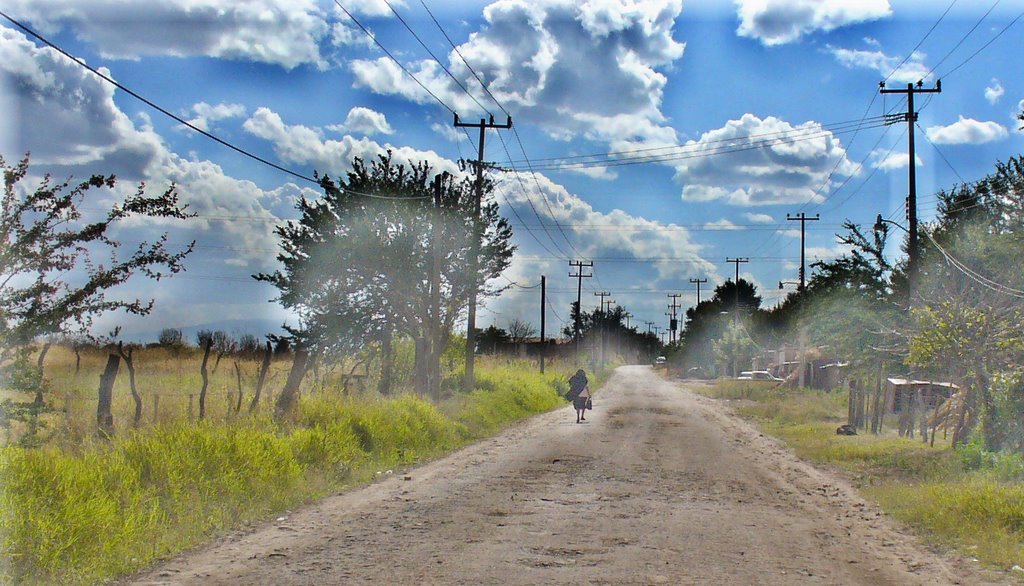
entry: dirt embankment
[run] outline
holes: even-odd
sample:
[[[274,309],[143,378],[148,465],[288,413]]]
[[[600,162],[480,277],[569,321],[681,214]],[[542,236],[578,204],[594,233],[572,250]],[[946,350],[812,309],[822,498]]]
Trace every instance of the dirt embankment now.
[[[493,438],[406,473],[397,473],[371,486],[337,496],[244,534],[230,537],[173,560],[134,580],[139,584],[597,584],[978,584],[981,577],[924,549],[856,495],[846,483],[797,460],[779,444],[723,410],[720,405],[663,380],[644,367],[622,367],[597,396],[587,423],[577,425],[570,407],[526,421]]]

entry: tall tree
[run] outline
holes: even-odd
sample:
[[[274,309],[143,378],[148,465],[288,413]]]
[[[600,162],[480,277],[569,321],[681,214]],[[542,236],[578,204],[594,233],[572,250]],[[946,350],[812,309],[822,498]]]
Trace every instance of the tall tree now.
[[[255,275],[257,279],[274,284],[280,290],[279,302],[300,314],[301,326],[288,331],[295,341],[315,354],[352,354],[372,344],[380,345],[386,358],[395,334],[417,339],[417,364],[437,364],[458,318],[467,306],[469,286],[474,280],[484,297],[498,292],[485,286],[488,280],[497,276],[508,266],[513,250],[510,228],[491,197],[494,184],[485,180],[481,213],[480,270],[474,275],[468,273],[475,193],[472,178],[441,174],[440,193],[436,208],[430,181],[434,175],[426,163],[395,164],[390,152],[367,163],[357,158],[344,184],[325,176],[320,179],[325,194],[318,200],[301,199],[297,204],[301,219],[277,227],[281,250],[277,257],[284,267],[275,273]],[[435,293],[440,299],[438,315],[431,315],[431,298]],[[439,272],[440,290],[432,290],[431,270]],[[382,363],[382,378],[386,379],[392,366],[385,358]],[[420,392],[429,391],[425,380],[416,380]]]
[[[142,184],[134,194],[115,204],[99,219],[87,221],[79,208],[92,190],[113,189],[116,181],[114,176],[95,175],[73,186],[70,181],[56,182],[47,174],[35,188],[22,189],[17,185],[28,175],[29,161],[27,156],[17,164],[9,165],[0,156],[0,166],[3,170],[4,190],[0,204],[0,362],[9,359],[14,349],[42,335],[88,331],[95,317],[104,312],[120,310],[135,314],[148,314],[153,307],[152,301],[107,298],[109,292],[139,273],[157,280],[184,269],[183,259],[192,251],[192,244],[177,252],[168,250],[166,232],[152,242],[142,242],[131,253],[123,254],[121,243],[111,237],[112,228],[134,217],[187,219],[185,206],[179,206],[175,186],[153,196],[147,195]],[[105,262],[92,262],[93,256],[105,249]]]

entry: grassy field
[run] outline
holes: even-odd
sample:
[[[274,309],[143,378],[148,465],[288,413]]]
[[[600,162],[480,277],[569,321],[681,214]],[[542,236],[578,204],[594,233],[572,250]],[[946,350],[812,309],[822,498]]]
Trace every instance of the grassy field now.
[[[781,438],[802,458],[837,467],[851,474],[863,494],[878,503],[889,514],[913,527],[929,541],[952,548],[997,568],[1008,570],[1015,565],[1024,566],[1024,459],[1018,454],[994,454],[985,452],[973,443],[952,451],[946,442],[936,441],[936,447],[929,447],[920,440],[901,438],[891,428],[878,435],[839,436],[834,433],[837,426],[846,422],[846,395],[805,389],[794,390],[766,384],[737,381],[721,381],[715,385],[701,390],[710,396],[735,401],[738,413],[755,420],[763,431]]]
[[[115,389],[114,415],[117,432],[109,441],[95,435],[96,388],[105,353],[85,356],[77,377],[74,373],[74,355],[59,349],[45,363],[53,405],[73,404],[71,411],[48,414],[43,447],[27,448],[11,445],[0,448],[0,561],[0,583],[94,583],[129,573],[230,529],[368,481],[389,469],[416,464],[498,431],[510,422],[563,405],[569,368],[555,366],[542,376],[530,362],[482,360],[477,369],[477,390],[467,394],[454,394],[437,405],[407,392],[383,397],[372,391],[342,392],[329,372],[307,382],[296,418],[284,426],[271,421],[267,403],[254,415],[229,410],[228,392],[238,392],[234,364],[226,357],[211,380],[207,420],[189,418],[188,394],[199,394],[198,358],[194,353],[177,355],[161,350],[146,351],[136,357],[138,382],[147,410],[141,427],[130,426],[134,408],[123,372]],[[279,389],[290,363],[286,360],[273,365],[272,391]],[[243,365],[243,390],[251,389],[256,371],[254,362]],[[153,409],[155,396],[161,395],[156,418]]]

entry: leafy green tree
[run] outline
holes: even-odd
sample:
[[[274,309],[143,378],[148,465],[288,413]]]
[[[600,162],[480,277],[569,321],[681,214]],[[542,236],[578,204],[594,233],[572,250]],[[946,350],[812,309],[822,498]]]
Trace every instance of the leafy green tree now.
[[[479,352],[486,352],[492,354],[496,353],[499,346],[508,343],[513,339],[507,331],[492,324],[488,327],[479,331],[476,339]]]
[[[757,293],[756,286],[741,278],[738,285],[731,280],[717,286],[711,298],[703,301],[697,306],[688,308],[685,314],[685,322],[676,351],[670,359],[673,365],[679,368],[699,367],[708,370],[714,365],[723,363],[716,354],[713,344],[725,336],[730,324],[758,316],[762,299]],[[733,344],[729,348],[738,348]]]
[[[86,220],[79,208],[92,190],[113,189],[116,177],[96,175],[73,186],[70,181],[56,182],[47,174],[35,188],[22,189],[18,184],[28,175],[29,161],[27,156],[17,164],[9,165],[0,157],[4,178],[4,189],[0,209],[0,361],[7,361],[17,349],[44,335],[87,333],[97,315],[116,310],[142,315],[150,313],[153,301],[112,299],[106,294],[139,273],[156,280],[184,270],[183,260],[192,250],[192,244],[177,252],[166,249],[167,234],[163,234],[154,241],[141,243],[130,253],[122,254],[122,244],[111,237],[112,227],[137,217],[185,219],[189,216],[179,203],[174,185],[156,196],[147,196],[143,186],[95,220]],[[96,262],[92,259],[105,248],[104,262]]]
[[[179,206],[174,186],[156,196],[146,196],[143,186],[95,220],[88,221],[79,209],[92,190],[114,189],[116,177],[96,175],[73,186],[70,181],[56,182],[47,174],[36,186],[27,188],[19,184],[29,174],[28,156],[11,166],[0,156],[4,185],[0,207],[0,387],[33,395],[32,400],[5,399],[0,407],[0,425],[9,426],[11,421],[26,421],[29,430],[21,437],[28,444],[37,440],[43,414],[52,410],[44,399],[50,388],[43,374],[43,361],[50,342],[45,343],[34,364],[30,359],[32,342],[43,337],[72,336],[87,337],[94,318],[103,313],[118,310],[140,315],[151,312],[153,301],[110,299],[107,294],[139,273],[156,280],[184,269],[183,259],[192,251],[192,244],[175,253],[166,248],[166,233],[152,242],[144,242],[128,254],[122,254],[121,243],[111,237],[113,227],[135,217],[187,219],[184,207]],[[105,261],[97,263],[92,258],[104,251]]]
[[[356,158],[344,184],[325,176],[319,179],[325,195],[317,200],[301,199],[296,206],[301,218],[276,228],[281,250],[277,257],[284,268],[273,273],[254,276],[273,285],[281,292],[277,301],[299,313],[301,325],[288,331],[296,343],[320,355],[349,355],[375,344],[382,350],[380,390],[387,393],[391,387],[392,341],[397,334],[414,338],[416,344],[417,384],[421,392],[438,389],[440,357],[450,338],[454,324],[467,307],[470,285],[475,284],[484,298],[499,292],[485,284],[509,266],[513,249],[510,228],[492,198],[493,182],[484,181],[479,227],[479,270],[471,275],[467,270],[474,230],[475,191],[472,177],[457,178],[445,173],[440,176],[440,197],[434,205],[433,173],[426,163],[395,165],[390,152],[368,163]],[[438,287],[433,286],[436,270]],[[436,295],[437,311],[432,310]]]
[[[741,364],[751,364],[756,347],[754,342],[744,327],[737,322],[730,321],[726,327],[723,335],[712,343],[712,349],[717,362],[721,365],[721,372],[732,371],[733,376],[738,376]]]

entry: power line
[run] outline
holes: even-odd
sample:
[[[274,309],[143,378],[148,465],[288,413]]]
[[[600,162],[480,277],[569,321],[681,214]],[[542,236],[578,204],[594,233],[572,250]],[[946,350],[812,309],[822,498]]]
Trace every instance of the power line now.
[[[434,16],[425,3],[421,0],[422,5],[450,45],[476,79],[480,86],[497,106],[511,119],[509,112],[492,93]],[[569,238],[560,224],[546,197],[527,155],[517,129],[513,127],[513,132],[519,145],[538,191],[548,211],[549,216],[567,243],[577,254],[581,254]],[[511,166],[530,206],[548,237],[559,251],[565,253],[551,236],[535,207],[532,200],[515,167]],[[424,43],[420,41],[432,58],[459,86],[468,95],[483,109],[488,111],[450,71]],[[504,140],[499,133],[499,139],[510,161],[512,157]],[[419,40],[418,35],[402,20],[410,32]]]
[[[909,59],[932,33],[946,16],[957,2],[959,0],[952,0],[940,17],[931,27],[918,43],[914,47],[888,75],[883,79],[882,83],[887,82]]]
[[[962,183],[966,183],[966,182],[957,170],[953,166],[949,160],[937,145],[928,137],[927,133],[920,125],[915,123],[918,129],[922,130],[922,135],[925,139],[939,155],[946,164],[949,167]]]
[[[932,75],[936,69],[950,57],[982,23],[996,7],[1000,4],[1001,0],[996,0],[988,10],[959,40],[940,60],[940,61],[933,66],[925,76],[926,78]]]
[[[927,237],[949,263],[974,281],[991,290],[1013,297],[1024,299],[1024,290],[1020,290],[998,282],[988,278],[975,271],[965,264],[954,257],[949,253],[934,239],[929,230],[924,231]]]
[[[436,101],[450,113],[454,114],[456,112],[428,88],[391,53],[376,38],[358,19],[341,4],[339,0],[333,1],[388,57],[420,87],[425,91]]]
[[[579,159],[606,158],[649,152],[688,148],[700,144],[714,144],[752,138],[760,138],[791,134],[795,133],[800,134],[810,132],[822,132],[828,130],[839,130],[864,124],[867,118],[865,117],[859,120],[852,120],[834,123],[820,124],[818,128],[793,128],[789,130],[782,130],[760,133],[755,133],[742,136],[708,140],[700,143],[693,141],[688,143],[667,145],[656,147],[647,147],[598,153],[541,158],[536,158],[533,162],[551,162],[570,161]],[[871,120],[883,121],[884,116],[875,116]],[[522,159],[508,162],[523,162]]]
[[[965,65],[995,41],[1019,20],[1024,16],[1024,11],[1016,17],[985,44],[974,52],[958,65],[946,73],[943,77],[947,78]]]
[[[0,11],[1,16],[25,32],[103,80],[145,104],[151,108],[196,132],[240,154],[267,166],[302,180],[319,185],[321,183],[316,179],[269,161],[247,150],[237,146],[199,127],[171,112],[89,65],[82,59],[78,58],[25,25]],[[396,197],[373,194],[343,188],[346,193],[372,198],[391,200],[412,200],[425,199],[430,196]]]
[[[509,111],[505,109],[497,99],[491,92],[481,78],[468,62],[457,47],[426,4],[424,0],[420,0],[422,5],[446,40],[470,71],[490,98],[503,112],[507,117],[511,117]]]
[[[391,11],[431,57],[454,82],[486,113],[491,114],[491,112],[473,96],[461,81],[452,74],[450,70],[436,57],[432,51],[388,0],[383,0]]]
[[[574,170],[595,167],[607,168],[640,164],[657,163],[708,157],[788,144],[857,132],[866,128],[878,128],[886,125],[882,117],[864,124],[843,129],[826,129],[822,128],[808,129],[792,132],[787,136],[748,142],[744,142],[749,136],[737,137],[715,142],[733,142],[725,145],[704,148],[708,143],[691,143],[678,148],[676,152],[670,153],[613,159],[564,163],[554,163],[534,166],[534,170]]]
[[[159,112],[183,125],[236,152],[282,172],[295,177],[312,183],[319,184],[318,180],[269,161],[242,148],[234,145],[198,127],[158,105],[89,65],[84,60],[78,58],[25,25],[0,10],[1,16],[28,34],[110,84],[121,90]]]

